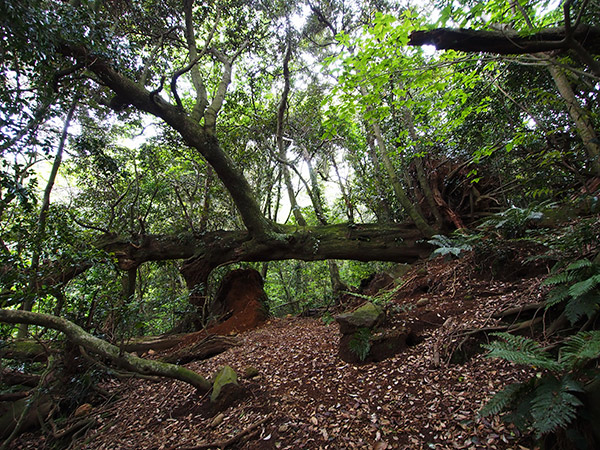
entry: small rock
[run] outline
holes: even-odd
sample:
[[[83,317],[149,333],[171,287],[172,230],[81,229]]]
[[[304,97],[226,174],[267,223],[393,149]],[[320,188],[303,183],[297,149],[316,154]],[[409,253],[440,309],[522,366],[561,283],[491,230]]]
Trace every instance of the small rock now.
[[[253,378],[259,375],[259,370],[252,366],[249,366],[245,368],[244,373],[244,378],[248,379]]]
[[[426,298],[421,298],[416,302],[416,306],[419,307],[425,306],[429,304],[430,303],[430,299]]]
[[[215,376],[213,386],[213,391],[211,395],[211,401],[214,402],[217,400],[222,389],[225,385],[230,384],[238,385],[237,378],[237,373],[229,366],[224,366]]]
[[[221,413],[216,416],[215,416],[210,425],[212,428],[216,427],[222,423],[225,417],[223,413]]]
[[[371,329],[379,325],[385,317],[383,310],[378,306],[372,303],[368,302],[357,309],[351,312],[341,314],[336,316],[335,319],[339,324],[341,333],[345,335],[353,333],[357,330],[362,327]]]
[[[93,408],[91,404],[87,403],[81,405],[76,409],[74,413],[74,417],[81,417],[86,415],[90,413],[92,409]]]

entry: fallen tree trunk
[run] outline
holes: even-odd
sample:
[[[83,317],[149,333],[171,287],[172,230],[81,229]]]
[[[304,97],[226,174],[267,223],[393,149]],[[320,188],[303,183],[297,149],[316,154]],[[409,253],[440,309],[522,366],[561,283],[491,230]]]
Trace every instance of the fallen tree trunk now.
[[[222,265],[237,262],[250,262],[292,259],[311,261],[334,259],[347,259],[363,261],[386,261],[411,263],[430,254],[432,246],[423,240],[423,236],[412,224],[338,224],[318,227],[291,227],[278,225],[279,231],[255,238],[247,231],[217,231],[195,236],[191,234],[169,235],[144,235],[135,240],[116,235],[105,235],[97,245],[117,257],[121,269],[130,270],[145,262],[172,259],[186,259],[182,271],[190,287],[204,281],[213,269]]]
[[[119,345],[119,348],[123,351],[140,354],[151,350],[154,351],[162,351],[179,345],[186,334],[176,334],[178,335],[155,336],[135,338],[128,342]]]
[[[108,359],[114,364],[125,369],[145,375],[153,375],[180,380],[190,384],[203,393],[211,390],[211,384],[202,376],[186,368],[171,364],[143,359],[129,353],[123,352],[118,347],[91,335],[75,324],[65,319],[51,315],[23,311],[0,309],[0,322],[15,324],[25,323],[59,330],[67,336],[74,344],[79,345],[92,352]]]
[[[49,342],[42,343],[37,341],[31,340],[19,339],[15,340],[4,342],[0,348],[0,358],[20,360],[22,362],[26,361],[35,362],[45,362],[51,353],[55,353],[61,351],[60,347]]]

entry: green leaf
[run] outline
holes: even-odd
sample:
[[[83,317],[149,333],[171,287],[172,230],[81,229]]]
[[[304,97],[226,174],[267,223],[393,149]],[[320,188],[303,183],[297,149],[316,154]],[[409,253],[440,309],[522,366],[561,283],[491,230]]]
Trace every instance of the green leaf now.
[[[506,386],[503,390],[495,394],[483,407],[478,413],[478,417],[485,417],[497,414],[505,410],[516,402],[520,398],[523,391],[527,388],[525,384],[521,383],[515,383]]]
[[[571,299],[566,305],[565,308],[565,314],[572,326],[584,315],[591,319],[596,314],[597,314],[600,302],[600,295],[593,293],[588,293]]]
[[[600,274],[598,274],[579,282],[572,285],[569,289],[569,294],[574,298],[581,296],[588,293],[599,285],[600,285]]]
[[[582,268],[592,267],[593,263],[586,259],[582,259],[574,262],[569,265],[566,269],[567,271],[571,271],[578,270]]]
[[[549,370],[559,370],[561,367],[559,363],[551,357],[551,355],[543,350],[536,341],[520,336],[515,336],[508,333],[492,333],[505,341],[495,341],[489,344],[481,346],[490,350],[488,357],[492,357],[501,358],[519,364],[526,365]]]
[[[559,380],[549,376],[542,381],[536,390],[534,399],[532,403],[531,414],[534,420],[533,427],[539,437],[545,434],[555,431],[560,428],[565,428],[576,416],[576,409],[583,404],[572,392],[573,385],[571,381],[563,379]]]
[[[560,360],[563,364],[572,369],[583,367],[590,361],[600,358],[600,331],[585,331],[578,333],[569,339],[565,345],[561,349]]]
[[[547,301],[545,306],[546,310],[559,303],[569,298],[570,297],[569,292],[569,286],[565,285],[561,285],[556,287],[550,291]]]
[[[349,348],[361,361],[365,360],[371,348],[371,343],[370,341],[372,334],[370,329],[363,327],[357,330],[352,337],[349,343]]]

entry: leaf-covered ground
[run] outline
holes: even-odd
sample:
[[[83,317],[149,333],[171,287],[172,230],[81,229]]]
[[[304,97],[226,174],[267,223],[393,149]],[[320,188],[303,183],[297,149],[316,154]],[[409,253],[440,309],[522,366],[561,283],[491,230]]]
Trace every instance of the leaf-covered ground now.
[[[222,365],[229,365],[243,375],[249,366],[258,370],[258,376],[240,381],[249,392],[240,402],[222,411],[212,411],[209,399],[197,395],[191,387],[180,382],[162,380],[158,383],[145,380],[106,381],[102,388],[116,395],[116,401],[94,407],[90,413],[96,425],[74,441],[73,449],[171,449],[216,448],[230,444],[228,448],[275,449],[525,449],[532,448],[530,439],[497,419],[478,419],[477,414],[483,403],[503,386],[530,376],[526,369],[477,354],[463,363],[450,363],[450,350],[462,343],[467,344],[465,331],[478,327],[492,327],[498,323],[492,314],[510,307],[540,300],[539,278],[533,276],[509,282],[478,274],[468,258],[447,264],[437,259],[405,275],[406,283],[389,306],[394,322],[408,324],[424,339],[400,354],[383,362],[354,366],[337,358],[338,327],[336,323],[326,324],[320,319],[291,317],[271,320],[259,328],[240,334],[241,345],[230,349],[208,360],[190,363],[187,367],[210,376]],[[45,440],[36,435],[24,435],[12,448],[46,448]]]

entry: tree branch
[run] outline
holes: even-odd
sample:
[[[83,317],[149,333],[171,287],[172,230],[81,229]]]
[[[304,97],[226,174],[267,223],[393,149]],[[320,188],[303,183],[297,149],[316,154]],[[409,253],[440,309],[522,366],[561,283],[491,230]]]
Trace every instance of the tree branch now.
[[[258,236],[273,231],[274,227],[263,215],[248,182],[230,157],[220,147],[216,137],[216,115],[224,100],[226,90],[231,78],[231,63],[244,49],[245,45],[231,58],[230,58],[211,108],[211,114],[207,114],[204,128],[182,109],[165,101],[158,93],[152,95],[147,89],[116,71],[109,62],[96,55],[92,54],[83,46],[63,45],[60,50],[63,54],[87,62],[87,67],[108,87],[118,96],[141,111],[149,113],[160,118],[180,134],[186,144],[198,151],[214,169],[230,194],[248,230]]]
[[[205,112],[205,127],[208,133],[213,135],[216,131],[216,117],[223,104],[228,87],[231,82],[232,70],[233,63],[246,48],[250,42],[246,40],[232,57],[228,57],[224,54],[216,49],[209,49],[208,51],[216,57],[223,65],[223,70],[222,77],[212,102]]]
[[[504,54],[522,54],[535,53],[556,50],[563,50],[571,48],[567,40],[568,33],[566,27],[548,28],[529,36],[522,36],[515,32],[443,28],[415,31],[410,35],[409,46],[433,45],[439,50],[450,49],[467,52],[482,52]],[[595,54],[600,54],[600,28],[586,25],[580,25],[572,32],[572,38],[590,53]]]
[[[90,351],[108,359],[118,366],[143,375],[153,375],[180,380],[192,385],[202,392],[208,392],[211,388],[211,384],[202,376],[188,369],[176,365],[143,359],[131,354],[122,351],[116,346],[93,336],[74,323],[62,318],[46,314],[4,309],[0,309],[0,322],[15,324],[23,324],[36,325],[54,329],[62,332],[75,344],[81,346]]]

